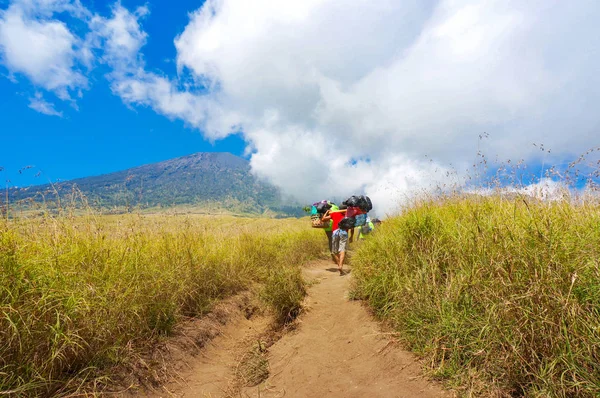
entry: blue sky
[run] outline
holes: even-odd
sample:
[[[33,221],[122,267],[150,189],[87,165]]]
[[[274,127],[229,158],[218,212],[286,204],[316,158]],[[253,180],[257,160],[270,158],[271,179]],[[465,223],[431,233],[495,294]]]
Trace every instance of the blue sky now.
[[[524,161],[536,171],[553,164],[565,165],[600,144],[600,74],[596,73],[600,60],[600,4],[595,0],[476,1],[472,0],[356,0],[348,3],[329,0],[208,0],[196,3],[156,1],[0,0],[0,165],[15,186],[104,173],[201,151],[227,151],[247,157],[255,174],[271,181],[299,199],[308,201],[363,192],[388,209],[404,202],[413,194],[464,181],[479,151],[499,163]],[[582,164],[589,171],[599,151],[594,150]],[[29,164],[37,167],[19,174],[17,170]],[[539,151],[541,143],[551,151]]]
[[[204,138],[198,130],[185,125],[182,120],[170,120],[146,107],[125,107],[121,98],[113,94],[107,84],[102,69],[94,70],[89,74],[90,86],[77,101],[78,110],[57,101],[56,109],[63,113],[62,117],[45,115],[29,107],[29,98],[39,91],[27,78],[19,74],[14,75],[15,82],[6,77],[9,72],[5,66],[1,66],[0,91],[0,127],[1,132],[0,166],[5,168],[2,185],[10,178],[12,187],[44,183],[106,173],[202,151],[226,151],[242,156],[245,145],[243,139],[237,134],[212,143]],[[147,5],[153,17],[148,18],[144,26],[150,37],[144,49],[144,56],[149,67],[161,69],[167,73],[176,73],[174,37],[182,32],[189,20],[188,13],[199,7],[184,8],[193,3],[161,1]],[[94,2],[94,6],[97,12],[110,16],[111,2]],[[123,0],[122,5],[134,9],[147,3]],[[36,166],[19,174],[20,169],[29,165]],[[57,15],[58,20],[66,20],[63,15]],[[0,7],[6,7],[7,2],[1,2]],[[52,99],[52,95],[46,94],[47,99]],[[92,3],[82,2],[87,7]]]

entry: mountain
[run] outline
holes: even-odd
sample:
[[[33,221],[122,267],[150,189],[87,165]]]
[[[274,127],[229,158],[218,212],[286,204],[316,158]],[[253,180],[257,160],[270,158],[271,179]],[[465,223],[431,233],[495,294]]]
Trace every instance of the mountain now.
[[[186,156],[103,175],[83,178],[63,182],[20,188],[14,188],[9,191],[10,202],[55,202],[58,198],[63,203],[84,197],[90,206],[104,210],[119,208],[123,209],[165,207],[184,205],[216,207],[244,213],[262,213],[269,210],[279,214],[294,215],[301,215],[302,211],[299,205],[288,205],[283,202],[280,191],[274,186],[255,177],[250,171],[250,166],[247,160],[228,153],[198,153]]]

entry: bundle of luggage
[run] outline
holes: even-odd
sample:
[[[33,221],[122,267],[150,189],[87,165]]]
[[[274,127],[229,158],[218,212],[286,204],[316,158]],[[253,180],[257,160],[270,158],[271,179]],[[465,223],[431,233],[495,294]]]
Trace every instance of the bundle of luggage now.
[[[340,221],[339,226],[342,229],[347,230],[356,227],[363,226],[366,224],[367,214],[372,208],[372,202],[368,196],[361,195],[361,196],[354,195],[342,202],[342,205],[338,208],[341,210],[346,209],[346,213],[345,218]],[[330,201],[322,200],[322,201],[313,203],[311,210],[311,224],[313,228],[326,228],[330,225],[329,221],[322,221],[323,215],[329,210],[336,205]]]
[[[366,224],[367,214],[373,208],[372,203],[369,197],[364,195],[358,196],[354,195],[342,202],[342,206],[340,208],[346,207],[346,217],[340,221],[339,226],[343,229],[349,229],[355,227],[363,226]],[[349,227],[345,227],[348,225],[353,225]]]
[[[313,228],[325,228],[330,225],[330,221],[322,221],[322,217],[327,211],[331,209],[334,204],[326,200],[321,200],[323,201],[313,203],[311,210],[311,223]]]
[[[364,195],[358,196],[354,195],[342,202],[342,205],[349,207],[356,207],[360,209],[366,213],[372,209],[372,203],[369,197]]]

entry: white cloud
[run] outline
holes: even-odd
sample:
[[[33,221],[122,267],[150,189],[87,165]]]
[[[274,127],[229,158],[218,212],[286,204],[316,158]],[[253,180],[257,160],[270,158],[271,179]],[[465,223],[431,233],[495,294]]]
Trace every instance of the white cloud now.
[[[102,60],[108,64],[119,73],[135,72],[135,70],[143,66],[143,61],[140,53],[140,49],[146,42],[147,34],[141,30],[138,19],[146,15],[149,10],[145,7],[139,7],[133,14],[124,8],[120,3],[116,3],[112,8],[112,14],[111,18],[105,18],[99,15],[95,15],[91,20],[90,27],[92,31],[91,36],[102,42],[94,44],[98,47],[102,47],[103,53]]]
[[[480,144],[489,157],[535,160],[541,156],[530,144],[542,142],[554,150],[546,162],[571,156],[593,145],[600,119],[595,109],[600,98],[600,79],[595,69],[600,60],[600,35],[595,23],[600,17],[600,6],[596,2],[498,1],[478,2],[454,0],[432,2],[360,1],[349,3],[326,1],[286,2],[227,0],[209,0],[192,16],[189,25],[176,41],[180,73],[190,72],[198,84],[217,97],[220,107],[233,111],[236,118],[214,126],[240,125],[251,145],[253,169],[302,198],[349,194],[361,189],[376,197],[379,186],[392,186],[404,194],[412,188],[443,184],[449,170],[465,170],[472,162]],[[228,131],[205,128],[207,136],[220,137]],[[422,162],[425,153],[438,162],[426,168]],[[487,130],[492,138],[480,143],[477,136]],[[362,158],[371,160],[348,167],[349,161]]]
[[[522,187],[509,186],[490,188],[478,188],[466,190],[466,193],[484,196],[499,195],[506,195],[517,194],[531,197],[539,200],[546,201],[572,200],[584,197],[593,192],[587,187],[580,189],[570,187],[565,183],[561,181],[556,181],[549,178],[541,178],[539,181]]]
[[[43,114],[54,116],[62,117],[63,113],[56,110],[53,104],[46,101],[43,97],[41,93],[37,93],[34,97],[30,98],[30,102],[29,107],[34,110]]]
[[[82,19],[91,16],[90,12],[84,7],[81,4],[79,0],[13,0],[12,4],[17,6],[29,15],[36,15],[40,17],[50,18],[56,13],[66,12],[78,18]]]
[[[79,38],[71,32],[65,23],[51,18],[55,12],[70,12],[77,16],[85,15],[85,9],[77,2],[42,0],[38,1],[30,0],[20,0],[14,2],[5,10],[0,11],[0,59],[12,75],[24,74],[35,86],[54,92],[59,98],[67,100],[71,98],[71,93],[87,87],[87,80],[78,67],[81,43]]]
[[[215,96],[209,97],[196,95],[190,92],[179,90],[177,82],[165,76],[146,71],[143,57],[140,50],[146,42],[147,35],[141,28],[139,19],[147,15],[148,11],[147,7],[141,7],[132,13],[118,3],[112,7],[112,15],[109,19],[97,15],[93,17],[90,25],[92,29],[89,39],[95,47],[102,49],[102,61],[111,67],[112,71],[107,76],[110,82],[113,93],[121,97],[124,102],[129,105],[140,105],[152,107],[155,111],[172,118],[179,118],[197,128],[202,128],[217,123],[224,123],[228,118],[217,104]],[[208,112],[212,116],[211,121],[207,120]]]

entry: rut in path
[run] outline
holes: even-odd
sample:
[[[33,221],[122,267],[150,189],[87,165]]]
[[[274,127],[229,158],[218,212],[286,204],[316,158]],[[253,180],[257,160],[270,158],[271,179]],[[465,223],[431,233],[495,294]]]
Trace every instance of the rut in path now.
[[[315,282],[309,289],[306,311],[300,316],[298,327],[271,346],[268,355],[270,375],[267,380],[255,387],[237,388],[233,396],[231,388],[243,341],[249,342],[266,329],[264,320],[255,325],[251,320],[242,319],[229,325],[223,335],[214,340],[176,386],[166,386],[164,391],[170,392],[159,396],[200,397],[395,397],[452,397],[450,393],[445,391],[438,385],[425,379],[414,356],[400,348],[389,334],[381,332],[379,325],[366,310],[360,302],[348,300],[347,296],[351,278],[351,273],[341,277],[332,263],[327,261],[317,261],[305,268],[306,278]]]

